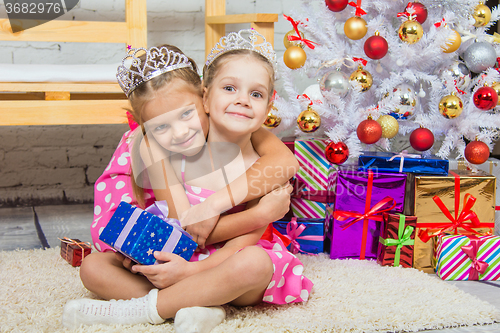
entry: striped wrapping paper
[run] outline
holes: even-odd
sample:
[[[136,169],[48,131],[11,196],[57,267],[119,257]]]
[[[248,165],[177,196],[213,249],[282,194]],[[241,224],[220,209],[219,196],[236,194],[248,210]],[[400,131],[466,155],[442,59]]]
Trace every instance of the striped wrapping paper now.
[[[337,166],[330,164],[325,155],[325,148],[329,141],[326,139],[299,139],[295,141],[294,152],[300,166],[300,168],[296,175],[298,188],[294,188],[296,192],[292,195],[291,205],[294,216],[300,218],[325,218],[326,208],[328,201],[333,201],[333,196],[330,198],[326,198],[330,185],[333,184],[334,177]],[[308,196],[312,196],[311,200],[307,200]]]
[[[471,272],[472,261],[466,253],[462,250],[461,246],[467,246],[471,244],[470,238],[475,236],[453,235],[439,236],[437,250],[437,268],[436,272],[438,276],[444,280],[469,280],[469,276]],[[478,261],[486,262],[488,266],[484,273],[478,275],[478,280],[487,280],[491,281],[500,279],[500,236],[479,236],[480,245],[476,257]]]

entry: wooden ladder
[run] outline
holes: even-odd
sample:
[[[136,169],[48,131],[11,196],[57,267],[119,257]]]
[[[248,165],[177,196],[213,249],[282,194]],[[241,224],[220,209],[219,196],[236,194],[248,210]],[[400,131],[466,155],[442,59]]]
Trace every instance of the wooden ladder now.
[[[103,82],[88,83],[66,82],[0,82],[0,90],[2,98],[0,102],[0,126],[19,125],[64,125],[87,124],[109,124],[126,123],[124,107],[129,107],[129,103],[116,81],[107,83]],[[13,41],[76,42],[99,43],[124,43],[124,49],[127,44],[133,47],[147,47],[147,19],[146,0],[125,0],[125,22],[107,22],[54,20],[20,32],[12,33],[9,19],[0,19],[0,40]],[[73,99],[73,94],[84,95],[79,99]]]
[[[205,56],[207,56],[221,37],[225,35],[225,24],[233,24],[250,23],[252,28],[253,28],[263,35],[267,41],[274,45],[274,22],[278,22],[278,14],[266,14],[258,13],[246,14],[226,15],[226,0],[205,0]]]

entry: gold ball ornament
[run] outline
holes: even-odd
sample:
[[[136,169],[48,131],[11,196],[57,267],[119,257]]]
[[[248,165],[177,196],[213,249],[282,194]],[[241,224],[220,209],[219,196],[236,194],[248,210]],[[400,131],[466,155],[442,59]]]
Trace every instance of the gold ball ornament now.
[[[308,108],[300,113],[297,119],[297,123],[300,130],[306,133],[310,133],[314,132],[320,127],[321,123],[321,118],[319,114],[310,107],[312,106],[308,106]]]
[[[413,44],[417,42],[422,38],[423,34],[423,29],[421,25],[417,21],[413,20],[407,20],[401,24],[398,31],[399,37],[402,41],[407,43],[409,44]]]
[[[498,105],[500,105],[500,83],[496,83],[496,82],[490,87],[494,89],[499,97],[497,104]]]
[[[366,21],[363,18],[356,16],[350,18],[345,22],[344,27],[344,32],[347,37],[353,40],[358,40],[362,38],[366,35],[367,31]]]
[[[439,103],[439,111],[444,117],[448,119],[452,119],[457,117],[462,113],[463,109],[463,104],[460,98],[453,93],[451,95],[447,95],[442,98]]]
[[[446,39],[445,43],[442,47],[444,53],[451,53],[455,51],[460,47],[461,43],[461,38],[460,34],[456,31],[452,29],[452,35]]]
[[[475,21],[474,26],[476,27],[480,27],[484,26],[488,24],[491,18],[491,10],[487,6],[482,3],[484,2],[480,2],[479,5],[476,6],[472,15],[474,17]]]
[[[382,131],[382,137],[390,139],[396,136],[399,130],[399,124],[398,122],[393,116],[389,115],[381,115],[377,120],[377,122],[381,125]]]
[[[288,40],[288,36],[296,36],[296,31],[292,29],[284,35],[283,43],[284,43],[285,48],[287,48],[287,49],[291,46],[298,46],[299,42],[300,41],[290,41]],[[304,38],[304,33],[303,33],[299,31],[302,38]]]
[[[362,89],[363,92],[369,90],[372,85],[373,81],[372,75],[365,69],[361,66],[358,66],[358,69],[352,73],[350,77],[350,81],[354,81],[359,83],[361,85]]]
[[[264,121],[263,126],[269,128],[275,128],[279,126],[281,122],[281,118],[273,114],[272,115],[272,111],[270,111],[267,116],[266,120]],[[273,105],[271,109],[277,111],[277,108]]]
[[[290,46],[285,52],[283,58],[284,56],[284,61],[285,65],[291,69],[297,69],[302,67],[305,63],[307,56],[305,52],[301,47],[297,46]]]

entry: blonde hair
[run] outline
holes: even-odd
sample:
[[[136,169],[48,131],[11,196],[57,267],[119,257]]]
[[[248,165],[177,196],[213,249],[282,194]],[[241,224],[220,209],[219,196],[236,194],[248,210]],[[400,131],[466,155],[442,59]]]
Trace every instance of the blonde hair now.
[[[193,93],[202,97],[202,83],[197,71],[197,66],[193,59],[188,58],[193,68],[180,68],[162,74],[140,85],[130,94],[129,99],[132,108],[128,110],[140,127],[144,136],[145,133],[143,115],[143,111],[145,104],[154,99],[158,91],[174,80],[179,79],[185,82],[187,88],[192,90]],[[138,183],[145,184],[143,173],[134,176],[132,169],[141,170],[145,168],[143,168],[139,150],[140,144],[139,138],[132,143],[131,156],[131,175],[133,194],[137,201],[139,207],[144,208],[145,204],[144,193],[144,188],[138,185]],[[180,54],[184,54],[180,49],[172,45],[165,44],[157,47],[160,48],[164,47],[169,50]],[[146,57],[146,53],[139,58],[143,67]],[[146,69],[145,74],[155,69]],[[129,69],[134,70],[134,65]]]
[[[268,100],[269,102],[273,94],[274,88],[274,70],[272,65],[267,58],[256,52],[251,50],[245,49],[238,49],[229,51],[219,56],[208,66],[204,66],[203,73],[203,87],[209,91],[215,77],[218,73],[221,67],[229,61],[230,61],[232,57],[240,56],[244,56],[251,57],[262,62],[269,74],[269,83],[270,81],[268,96]]]

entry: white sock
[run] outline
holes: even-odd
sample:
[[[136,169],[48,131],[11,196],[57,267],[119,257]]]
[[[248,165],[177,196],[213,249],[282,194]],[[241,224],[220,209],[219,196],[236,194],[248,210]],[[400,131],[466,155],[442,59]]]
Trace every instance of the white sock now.
[[[65,304],[63,312],[62,322],[65,327],[72,329],[76,328],[81,325],[106,324],[137,324],[144,323],[159,324],[165,322],[158,314],[156,305],[157,301],[158,289],[152,289],[146,296],[139,298],[133,298],[129,300],[113,300],[107,301],[88,299],[71,300]]]
[[[180,309],[176,314],[174,321],[174,326],[176,333],[208,333],[225,319],[226,314],[224,309],[219,306],[214,307],[191,307]]]

